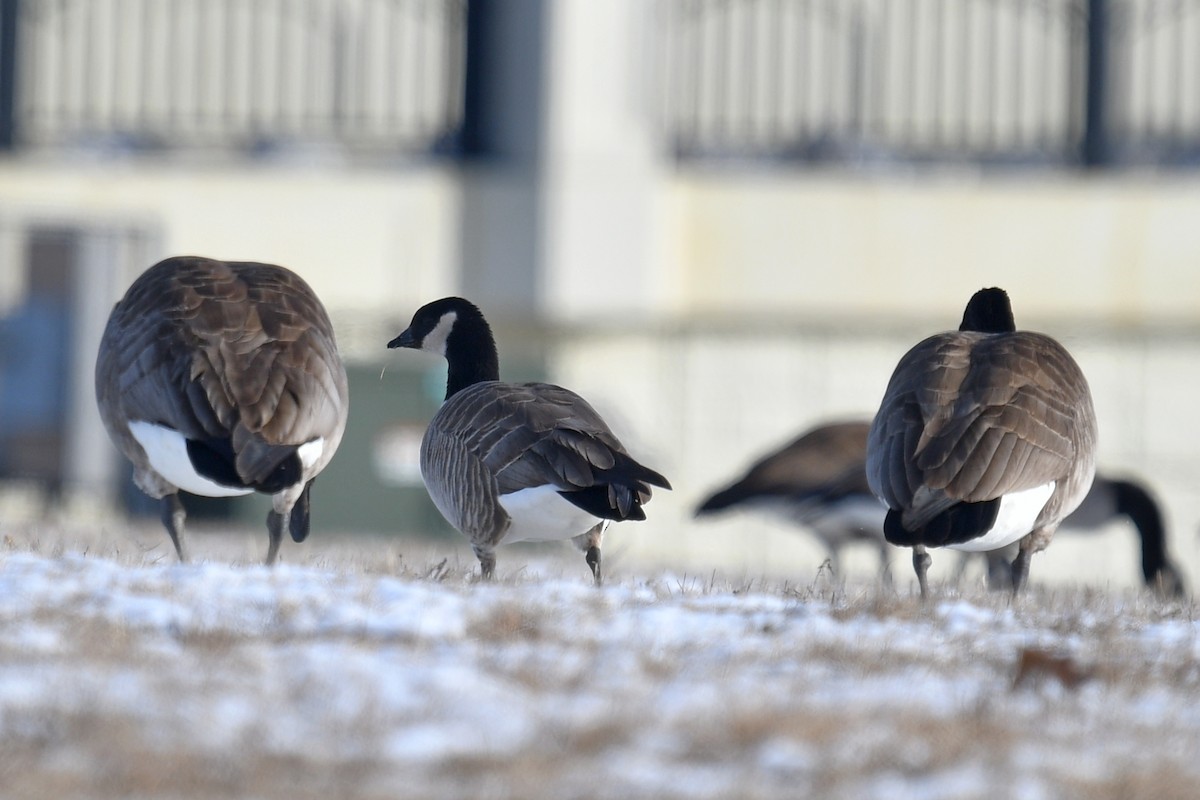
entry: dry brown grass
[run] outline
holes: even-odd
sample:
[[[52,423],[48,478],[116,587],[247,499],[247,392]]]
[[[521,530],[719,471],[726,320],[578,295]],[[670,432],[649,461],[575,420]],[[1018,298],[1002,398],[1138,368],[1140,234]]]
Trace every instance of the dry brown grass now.
[[[102,675],[118,681],[132,672],[164,694],[146,703],[211,704],[244,679],[252,691],[286,685],[273,702],[319,714],[328,683],[263,655],[317,644],[370,653],[390,651],[397,674],[442,648],[453,649],[505,691],[529,699],[533,733],[519,750],[448,752],[444,758],[408,760],[386,746],[389,735],[436,720],[437,704],[410,713],[377,703],[336,715],[312,744],[286,753],[266,745],[275,724],[270,707],[230,746],[192,744],[186,730],[163,731],[137,713],[80,700],[64,685],[62,702],[24,704],[0,686],[0,796],[18,798],[159,797],[163,798],[622,797],[894,796],[897,787],[945,796],[1012,797],[1024,778],[1051,797],[1192,797],[1199,773],[1200,727],[1181,714],[1160,719],[1138,717],[1141,700],[1156,693],[1191,704],[1200,693],[1196,633],[1146,648],[1135,635],[1152,624],[1191,625],[1197,614],[1191,602],[1162,604],[1145,595],[1039,588],[1017,600],[942,587],[932,604],[874,584],[846,585],[819,574],[807,582],[730,579],[717,572],[679,577],[633,574],[605,589],[572,591],[569,620],[538,592],[549,574],[584,586],[589,579],[574,551],[536,558],[537,567],[522,571],[517,557],[496,588],[474,584],[475,561],[461,547],[329,538],[283,549],[285,560],[340,575],[389,576],[472,600],[461,640],[440,642],[350,630],[291,634],[290,617],[304,611],[279,604],[279,619],[260,629],[185,626],[167,633],[94,615],[73,616],[70,602],[1,623],[62,631],[58,644],[40,650],[0,641],[0,667],[10,674]],[[132,566],[174,562],[158,526],[116,531],[37,526],[5,536],[3,552],[86,553]],[[659,605],[740,622],[738,606],[772,599],[724,639],[698,647],[688,638],[634,628],[628,642],[605,638],[604,631]],[[200,560],[256,565],[266,535],[197,531],[193,551]],[[960,604],[980,613],[979,629],[962,631],[946,621]],[[965,775],[959,792],[934,782]],[[161,716],[179,726],[189,719],[166,708]],[[462,703],[470,704],[472,687],[464,686]],[[739,634],[754,646],[739,650]]]

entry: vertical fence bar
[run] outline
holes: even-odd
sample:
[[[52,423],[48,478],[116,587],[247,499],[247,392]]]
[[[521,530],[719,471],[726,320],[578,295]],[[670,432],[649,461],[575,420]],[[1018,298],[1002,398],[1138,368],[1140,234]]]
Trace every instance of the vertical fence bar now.
[[[15,147],[17,135],[17,72],[19,63],[17,50],[19,41],[17,33],[21,0],[0,0],[0,150],[8,151]]]
[[[1087,33],[1086,60],[1084,126],[1082,152],[1082,162],[1086,167],[1095,168],[1107,165],[1110,157],[1107,124],[1108,60],[1109,30],[1109,0],[1088,0],[1086,29]]]

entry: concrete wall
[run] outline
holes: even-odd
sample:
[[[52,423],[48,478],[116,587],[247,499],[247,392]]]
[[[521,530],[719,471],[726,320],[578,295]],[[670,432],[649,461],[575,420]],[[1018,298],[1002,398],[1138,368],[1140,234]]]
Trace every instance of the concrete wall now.
[[[1009,288],[1022,322],[1068,318],[1110,325],[1196,325],[1200,320],[1200,228],[1193,223],[1200,211],[1200,181],[1190,179],[1048,175],[979,177],[967,174],[913,178],[898,176],[865,177],[802,173],[782,167],[772,172],[689,171],[671,182],[676,242],[680,250],[682,307],[694,314],[798,313],[824,319],[853,313],[903,319],[961,305],[970,292],[988,283]]]
[[[308,279],[332,311],[342,312],[411,307],[418,299],[447,291],[456,281],[458,255],[459,185],[453,172],[435,167],[384,170],[308,164],[202,166],[183,164],[89,162],[73,163],[69,160],[45,164],[25,161],[0,163],[0,213],[7,218],[61,219],[83,225],[140,224],[156,233],[162,255],[191,253],[229,259],[268,261],[288,266]],[[123,276],[125,286],[147,265],[128,265]]]

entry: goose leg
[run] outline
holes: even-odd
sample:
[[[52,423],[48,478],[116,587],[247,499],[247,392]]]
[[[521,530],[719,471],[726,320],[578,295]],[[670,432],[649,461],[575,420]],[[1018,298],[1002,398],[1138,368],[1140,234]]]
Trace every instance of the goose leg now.
[[[601,548],[603,534],[608,524],[608,520],[603,520],[581,535],[573,537],[572,541],[585,553],[585,561],[591,569],[596,586],[602,585]]]
[[[482,580],[489,581],[494,578],[495,565],[496,563],[494,551],[492,547],[485,545],[473,545],[473,549],[481,565],[481,576]]]
[[[591,569],[594,577],[595,585],[600,586],[602,583],[601,558],[601,551],[599,547],[595,546],[590,546],[587,550],[585,556],[585,560]]]
[[[879,554],[880,560],[881,579],[884,586],[890,589],[893,585],[893,580],[890,569],[889,547],[885,542],[881,542]]]
[[[177,493],[162,496],[161,519],[167,531],[176,550],[179,561],[183,563],[188,561],[183,544],[183,533],[186,517],[186,512]]]
[[[1029,549],[1021,548],[1013,562],[1011,568],[1012,594],[1015,596],[1021,592],[1025,585],[1028,577],[1030,562],[1033,550]]]
[[[835,578],[841,576],[840,557],[840,547],[837,546],[828,548],[827,553],[827,562],[829,571]]]
[[[275,563],[281,541],[284,528],[287,527],[287,520],[284,515],[278,512],[272,510],[268,513],[267,520],[267,524],[269,536],[269,547],[265,562],[269,567]]]
[[[964,577],[974,554],[964,553],[959,553],[957,557],[957,563],[954,570],[953,579],[956,586],[960,585]]]
[[[310,532],[311,504],[311,488],[314,480],[310,480],[304,487],[299,497],[290,510],[288,524],[293,541],[299,543],[304,542]]]
[[[916,545],[913,549],[913,563],[918,579],[922,600],[928,597],[928,589],[927,572],[932,562],[931,558],[923,545]]]
[[[1016,562],[1010,565],[1000,551],[985,552],[987,567],[987,584],[990,591],[1012,590],[1015,586],[1015,572]],[[1026,572],[1029,567],[1026,563]]]

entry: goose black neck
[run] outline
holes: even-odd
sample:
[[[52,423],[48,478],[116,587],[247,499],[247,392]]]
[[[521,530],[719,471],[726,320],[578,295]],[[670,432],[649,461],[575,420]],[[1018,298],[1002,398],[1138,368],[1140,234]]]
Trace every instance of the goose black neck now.
[[[448,364],[448,375],[445,399],[476,383],[499,380],[498,354],[493,333],[484,317],[477,312],[473,313],[460,313],[446,341],[446,356]]]
[[[1008,333],[1015,332],[1016,328],[1009,298],[1004,290],[997,288],[988,288],[976,292],[968,302],[959,330],[987,333]]]
[[[1135,483],[1118,480],[1112,483],[1115,497],[1117,511],[1128,516],[1138,531],[1141,542],[1143,575],[1147,583],[1152,583],[1168,561],[1164,524],[1158,504],[1146,490]]]

